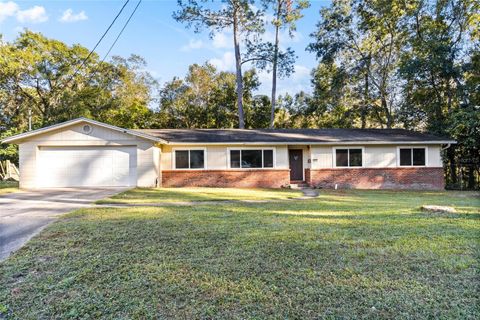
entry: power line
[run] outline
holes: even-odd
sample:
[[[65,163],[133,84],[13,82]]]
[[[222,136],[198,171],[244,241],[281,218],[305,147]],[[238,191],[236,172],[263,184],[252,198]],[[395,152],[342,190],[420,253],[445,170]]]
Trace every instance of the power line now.
[[[117,36],[115,40],[112,44],[107,52],[101,62],[104,62],[107,57],[119,39],[125,29],[128,25],[131,19],[135,13],[142,1],[143,0],[139,0],[136,6],[131,14],[125,23],[123,27]]]
[[[142,1],[143,0],[139,0],[137,4],[127,20],[117,36],[105,55],[101,61],[98,65],[93,71],[87,81],[87,82],[90,81],[98,70],[100,66],[106,59],[124,31],[128,25],[133,16],[137,10]]]
[[[71,82],[85,64],[86,62],[91,56],[95,50],[104,38],[109,31],[124,9],[129,2],[131,0],[126,0],[122,7],[108,27],[101,37],[97,42],[93,49],[91,50],[87,56],[82,62],[80,66],[78,67],[74,73],[65,84],[63,87],[64,88]]]

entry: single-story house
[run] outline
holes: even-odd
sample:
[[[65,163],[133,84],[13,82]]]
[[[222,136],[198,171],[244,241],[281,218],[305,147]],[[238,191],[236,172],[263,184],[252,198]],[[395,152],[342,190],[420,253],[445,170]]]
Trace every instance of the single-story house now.
[[[139,130],[125,129],[85,118],[80,118],[6,138],[2,143],[15,143],[19,145],[20,188],[129,186],[150,187],[160,186],[167,187],[200,186],[225,187],[268,187],[277,188],[297,183],[330,188],[398,189],[444,189],[444,183],[441,150],[456,141],[428,134],[399,129],[270,129],[254,130],[232,129],[150,129]]]

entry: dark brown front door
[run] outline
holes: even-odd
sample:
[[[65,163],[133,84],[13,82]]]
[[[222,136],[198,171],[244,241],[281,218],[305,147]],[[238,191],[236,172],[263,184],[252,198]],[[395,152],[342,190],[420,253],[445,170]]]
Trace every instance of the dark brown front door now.
[[[299,149],[290,149],[289,152],[289,156],[290,176],[290,180],[295,181],[302,181],[303,179],[303,150]]]

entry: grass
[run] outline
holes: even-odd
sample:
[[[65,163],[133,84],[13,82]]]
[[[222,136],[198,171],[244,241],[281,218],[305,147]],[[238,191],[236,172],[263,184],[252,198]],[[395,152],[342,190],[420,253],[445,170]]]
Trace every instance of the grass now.
[[[302,196],[302,192],[298,190],[284,189],[246,189],[218,188],[159,188],[155,189],[149,188],[136,188],[116,195],[109,198],[97,201],[98,204],[111,204],[134,203],[138,204],[145,203],[174,202],[197,201],[211,201],[234,200],[274,200],[298,198]]]
[[[71,318],[197,318],[236,319],[321,318],[478,319],[480,315],[479,275],[480,201],[477,194],[453,192],[325,191],[321,191],[320,198],[306,201],[297,200],[266,203],[224,203],[177,207],[95,208],[83,209],[67,215],[46,229],[15,254],[0,265],[0,310],[5,317],[16,319]],[[458,209],[458,214],[436,214],[419,212],[421,204],[451,205]],[[177,195],[166,196],[169,190],[162,190],[166,199],[177,199]],[[188,197],[195,197],[195,191],[185,192]]]
[[[16,192],[19,190],[18,187],[18,182],[14,181],[0,181],[0,195],[3,194],[9,193]]]

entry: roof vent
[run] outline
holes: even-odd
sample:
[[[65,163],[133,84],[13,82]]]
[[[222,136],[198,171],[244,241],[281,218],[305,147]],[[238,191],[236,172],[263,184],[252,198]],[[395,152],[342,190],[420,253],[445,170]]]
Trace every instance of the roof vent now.
[[[91,133],[93,129],[92,126],[91,126],[87,124],[83,126],[82,129],[83,133],[88,134],[90,134]]]

